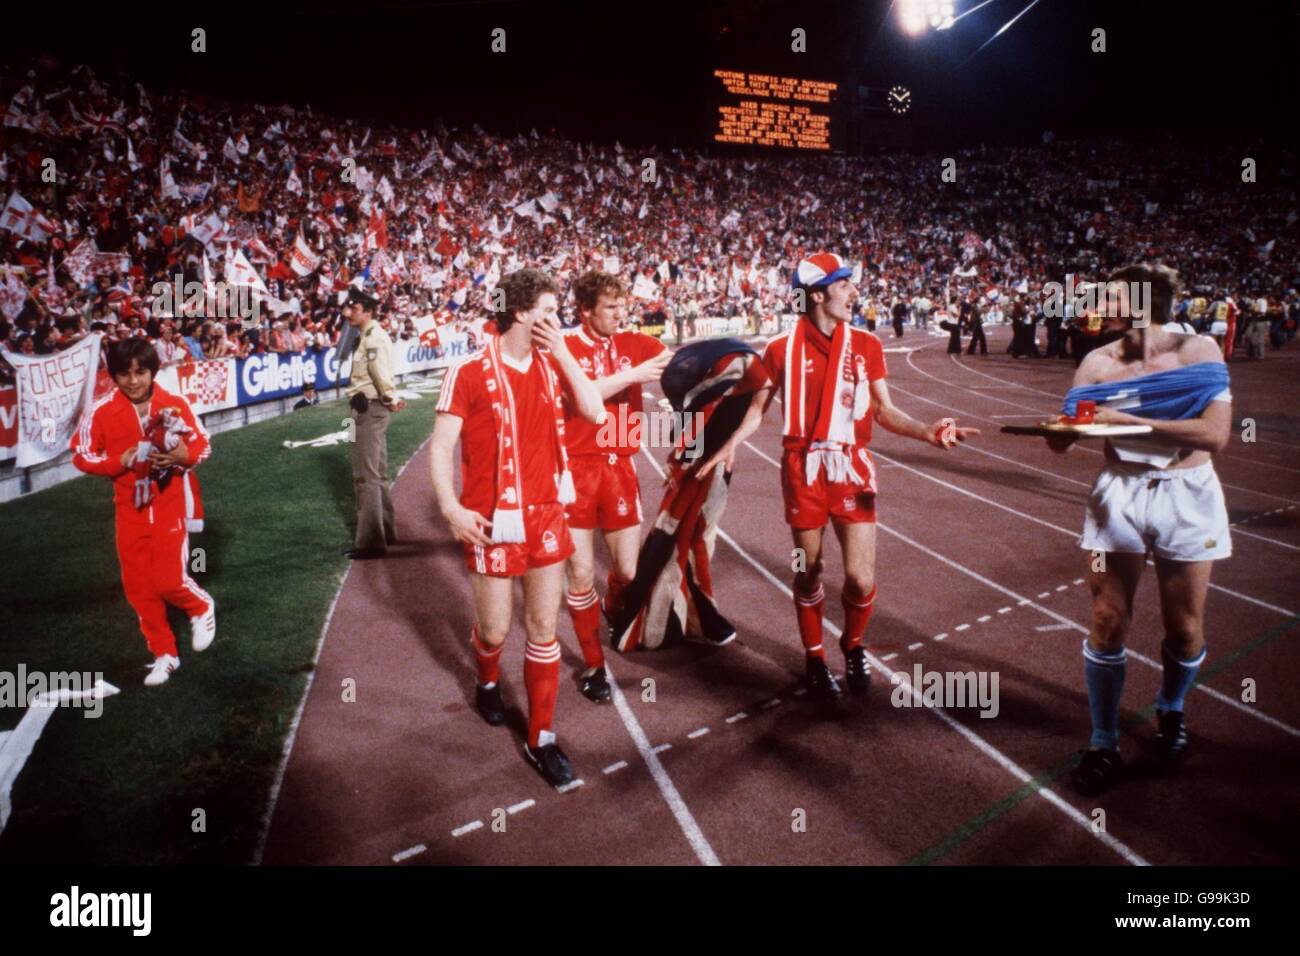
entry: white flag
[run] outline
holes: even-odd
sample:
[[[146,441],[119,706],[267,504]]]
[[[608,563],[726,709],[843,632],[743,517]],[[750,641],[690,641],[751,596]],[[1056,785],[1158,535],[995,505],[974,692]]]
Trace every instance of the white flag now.
[[[264,293],[269,293],[263,281],[241,250],[236,252],[226,271],[225,280],[228,285],[247,286]]]
[[[291,169],[286,185],[286,190],[297,195],[301,195],[303,190],[302,184],[296,172],[296,169]]]

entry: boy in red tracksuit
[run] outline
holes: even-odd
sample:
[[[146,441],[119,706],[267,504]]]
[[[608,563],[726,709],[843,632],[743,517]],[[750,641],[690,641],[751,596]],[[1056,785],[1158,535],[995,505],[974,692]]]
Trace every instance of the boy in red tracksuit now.
[[[194,651],[206,650],[215,636],[215,606],[213,600],[188,574],[188,531],[201,529],[198,484],[190,470],[210,454],[207,434],[184,399],[161,388],[153,381],[161,363],[153,346],[143,338],[130,338],[110,345],[107,365],[118,389],[96,402],[84,416],[71,442],[74,465],[83,472],[112,478],[114,486],[116,542],[125,596],[135,611],[154,660],[144,684],[161,685],[180,664],[174,635],[165,617],[167,603],[180,608],[190,617]]]

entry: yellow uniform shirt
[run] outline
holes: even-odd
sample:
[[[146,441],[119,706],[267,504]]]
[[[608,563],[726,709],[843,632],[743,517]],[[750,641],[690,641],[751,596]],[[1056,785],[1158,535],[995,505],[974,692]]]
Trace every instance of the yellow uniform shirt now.
[[[351,376],[347,393],[350,397],[357,394],[365,394],[369,399],[391,404],[396,400],[396,390],[393,378],[392,340],[378,322],[371,322],[360,334],[360,339],[353,353]]]

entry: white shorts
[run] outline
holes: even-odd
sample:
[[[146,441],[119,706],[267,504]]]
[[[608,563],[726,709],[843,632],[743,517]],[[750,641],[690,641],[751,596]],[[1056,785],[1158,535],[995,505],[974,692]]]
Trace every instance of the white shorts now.
[[[1186,562],[1224,559],[1231,555],[1231,542],[1226,504],[1212,461],[1186,469],[1151,470],[1108,464],[1097,477],[1087,503],[1084,529],[1078,546],[1091,551],[1144,554],[1149,550],[1160,558]]]

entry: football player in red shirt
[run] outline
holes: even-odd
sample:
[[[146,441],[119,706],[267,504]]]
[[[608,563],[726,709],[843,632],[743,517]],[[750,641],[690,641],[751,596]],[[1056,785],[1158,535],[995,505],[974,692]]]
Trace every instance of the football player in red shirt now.
[[[183,397],[167,392],[153,380],[160,365],[156,349],[144,338],[132,337],[110,345],[106,364],[118,389],[96,402],[83,417],[70,443],[75,467],[86,473],[112,478],[114,487],[116,544],[125,596],[137,614],[141,630],[155,659],[144,682],[149,686],[162,685],[179,666],[175,636],[167,621],[166,604],[180,608],[190,617],[193,651],[205,650],[215,637],[215,603],[188,574],[188,532],[196,520],[197,485],[190,471],[210,454],[207,434]]]
[[[477,622],[470,637],[477,663],[476,707],[488,724],[499,725],[505,718],[498,665],[502,644],[511,626],[514,578],[523,578],[526,645],[524,674],[529,704],[529,730],[524,756],[556,788],[573,781],[573,771],[552,730],[560,657],[555,631],[563,585],[563,563],[574,551],[563,507],[575,499],[565,446],[564,405],[566,398],[585,420],[598,424],[605,414],[599,393],[570,354],[558,321],[558,285],[539,270],[523,269],[503,277],[499,285],[505,309],[494,314],[496,334],[489,334],[482,352],[451,367],[443,383],[432,440],[432,479],[440,510],[464,548],[474,594]],[[458,439],[462,449],[462,492],[458,499],[453,485],[453,455]]]
[[[567,346],[588,378],[592,378],[604,402],[606,423],[598,428],[567,410],[566,441],[577,498],[566,510],[575,550],[568,563],[568,591],[566,600],[586,666],[580,685],[581,692],[594,703],[608,701],[611,696],[601,643],[600,603],[594,588],[595,531],[600,528],[612,560],[604,603],[605,614],[613,619],[622,591],[635,575],[642,517],[638,478],[633,461],[644,430],[642,385],[658,380],[671,357],[661,340],[634,330],[619,330],[625,315],[626,291],[618,279],[602,271],[587,271],[573,286],[580,326],[565,333]]]
[[[747,416],[728,443],[700,470],[704,474],[721,463],[729,469],[737,446],[756,429],[778,389],[782,394],[784,419],[781,476],[786,522],[790,525],[797,558],[793,591],[799,632],[806,654],[806,673],[810,690],[822,700],[837,701],[842,691],[826,665],[822,634],[824,593],[822,582],[823,531],[829,519],[840,542],[846,576],[841,599],[846,618],[840,643],[846,660],[846,681],[852,694],[865,695],[870,681],[863,641],[875,600],[876,504],[875,468],[868,450],[873,418],[889,431],[947,450],[979,430],[958,427],[951,417],[926,425],[893,405],[885,380],[887,374],[881,343],[874,334],[849,325],[858,292],[851,279],[852,272],[836,254],[820,253],[799,262],[792,282],[796,293],[803,292],[805,309],[793,330],[770,341],[762,358],[771,383],[756,394]]]

